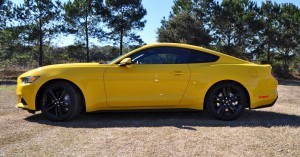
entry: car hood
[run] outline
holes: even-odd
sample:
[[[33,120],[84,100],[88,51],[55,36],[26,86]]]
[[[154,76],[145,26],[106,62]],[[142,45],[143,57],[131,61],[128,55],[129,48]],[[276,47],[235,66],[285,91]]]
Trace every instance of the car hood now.
[[[111,64],[107,64],[91,63],[72,63],[68,64],[57,64],[45,66],[30,70],[31,71],[26,72],[19,76],[19,78],[27,76],[39,76],[50,71],[63,70],[65,70],[77,68],[90,68],[94,67],[96,68],[103,67],[103,68],[107,67],[112,66]]]
[[[45,69],[60,68],[67,68],[82,67],[104,67],[111,66],[110,64],[106,64],[92,63],[70,63],[66,64],[58,64],[50,65],[42,67],[40,68]]]

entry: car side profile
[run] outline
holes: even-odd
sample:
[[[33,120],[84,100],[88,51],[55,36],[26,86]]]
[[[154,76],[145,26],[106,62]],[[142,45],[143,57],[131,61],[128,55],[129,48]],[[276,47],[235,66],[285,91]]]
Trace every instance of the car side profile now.
[[[27,72],[19,76],[17,80],[17,90],[18,102],[17,107],[33,112],[41,110],[44,115],[50,120],[55,121],[65,121],[73,119],[77,117],[83,112],[89,112],[109,110],[163,109],[183,109],[206,110],[217,119],[224,120],[232,120],[238,118],[246,108],[253,109],[271,106],[275,103],[278,96],[277,91],[277,82],[271,73],[272,69],[270,65],[262,65],[256,64],[221,53],[200,47],[185,44],[169,43],[159,43],[141,47],[117,58],[107,64],[89,63],[60,64],[41,67]]]

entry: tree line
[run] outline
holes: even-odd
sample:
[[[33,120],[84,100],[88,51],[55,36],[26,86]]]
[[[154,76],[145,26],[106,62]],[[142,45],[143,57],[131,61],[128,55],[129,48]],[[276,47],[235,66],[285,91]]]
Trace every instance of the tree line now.
[[[298,7],[291,3],[278,4],[269,0],[258,5],[256,1],[248,0],[223,0],[222,2],[215,0],[175,0],[172,8],[171,15],[166,19],[161,20],[162,26],[157,30],[159,42],[176,42],[185,43],[207,47],[224,53],[255,62],[272,64],[276,73],[282,77],[288,77],[291,72],[299,75],[300,71],[300,11]]]
[[[85,49],[86,61],[89,62],[92,56],[90,56],[90,38],[96,38],[100,43],[109,40],[120,44],[119,48],[107,46],[101,47],[93,46],[92,50],[104,52],[109,48],[114,50],[118,50],[120,55],[124,50],[124,38],[128,42],[138,45],[144,44],[140,37],[136,32],[138,30],[142,30],[146,22],[143,18],[147,13],[140,0],[79,0],[69,1],[63,4],[58,0],[24,0],[24,2],[18,5],[14,4],[9,0],[5,0],[0,2],[0,37],[1,44],[0,48],[1,62],[9,62],[8,65],[15,61],[20,62],[24,62],[32,60],[38,60],[38,65],[41,66],[50,63],[45,60],[45,50],[49,62],[49,50],[52,54],[57,54],[57,50],[63,55],[69,54]],[[76,44],[68,47],[61,48],[51,45],[52,39],[73,33],[76,37]],[[112,58],[108,56],[101,58],[103,59]],[[81,53],[78,55],[83,57]]]
[[[26,66],[38,66],[57,63],[109,60],[121,54],[144,44],[143,40],[136,33],[144,28],[146,22],[144,18],[147,13],[140,0],[77,0],[69,1],[63,4],[58,0],[24,0],[24,3],[16,5],[9,0],[1,0],[0,5],[0,60],[1,66],[19,65]],[[291,73],[300,75],[300,8],[291,3],[278,3],[268,0],[259,4],[254,0],[174,0],[170,16],[161,20],[161,25],[157,30],[157,41],[162,42],[170,42],[185,43],[205,47],[254,62],[272,64],[275,73],[281,77],[290,77]],[[73,45],[62,47],[54,46],[53,40],[71,34],[75,35],[76,39]],[[112,42],[117,46],[99,46],[91,44],[91,40],[96,40],[101,43]]]

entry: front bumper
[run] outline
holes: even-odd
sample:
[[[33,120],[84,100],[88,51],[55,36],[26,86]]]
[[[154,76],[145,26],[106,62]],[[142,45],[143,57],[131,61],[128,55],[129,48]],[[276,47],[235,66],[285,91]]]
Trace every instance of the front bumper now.
[[[34,114],[36,111],[34,110],[29,109],[27,105],[22,104],[24,103],[19,103],[15,106],[18,108],[22,108],[20,109],[26,110],[30,113]]]
[[[36,83],[28,84],[22,84],[20,78],[18,78],[17,83],[17,88],[16,93],[18,101],[16,107],[19,108],[29,111],[31,113],[33,113],[36,109],[35,102],[36,98],[36,94],[39,88],[39,87]]]

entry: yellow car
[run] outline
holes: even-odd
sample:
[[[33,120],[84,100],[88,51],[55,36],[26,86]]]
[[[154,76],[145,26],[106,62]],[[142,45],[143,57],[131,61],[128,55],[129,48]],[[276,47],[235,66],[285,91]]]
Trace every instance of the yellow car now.
[[[259,65],[214,51],[200,47],[190,45],[173,43],[160,43],[144,46],[119,57],[107,64],[88,63],[65,64],[45,66],[27,72],[18,77],[17,82],[17,90],[18,102],[17,107],[33,112],[40,110],[49,120],[56,121],[63,121],[70,120],[78,116],[83,112],[90,112],[108,110],[162,109],[181,109],[208,110],[215,118],[223,120],[232,120],[238,118],[247,107],[251,109],[272,106],[275,102],[278,96],[277,91],[277,82],[271,73],[272,69],[270,65]]]

